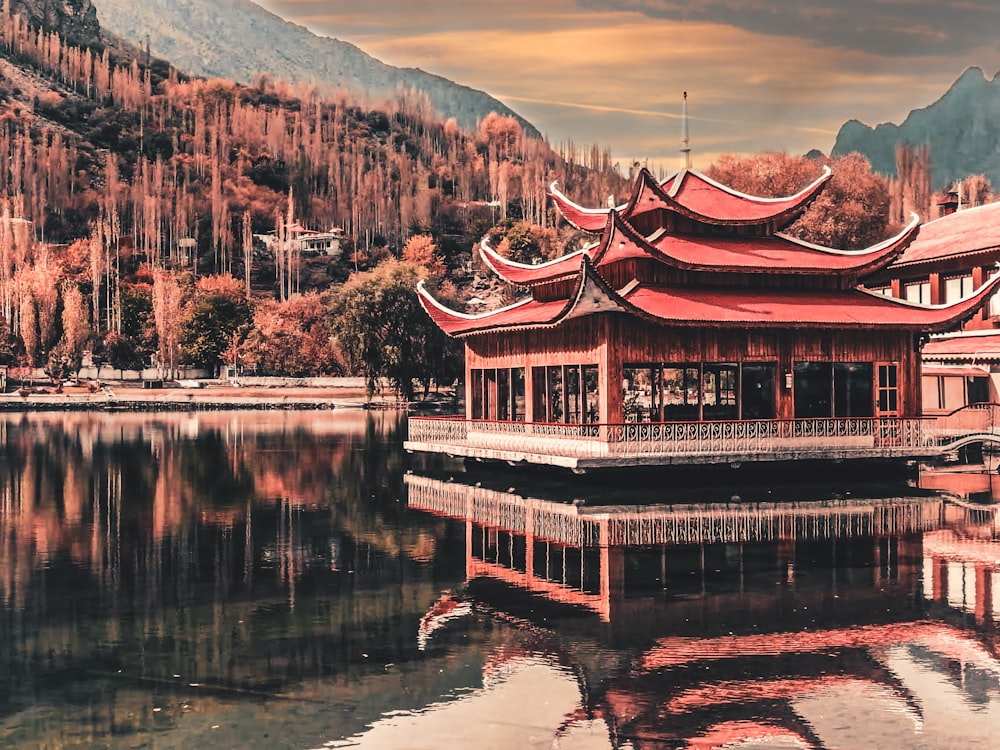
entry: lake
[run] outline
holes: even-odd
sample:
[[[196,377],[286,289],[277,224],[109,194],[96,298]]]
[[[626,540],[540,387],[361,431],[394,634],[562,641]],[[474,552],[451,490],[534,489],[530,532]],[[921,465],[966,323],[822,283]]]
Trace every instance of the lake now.
[[[1000,474],[953,465],[923,472],[909,480],[819,485],[742,484],[732,469],[683,487],[664,474],[585,476],[531,474],[512,468],[469,471],[444,459],[409,456],[401,450],[406,418],[395,412],[344,411],[132,413],[74,412],[0,416],[0,746],[24,748],[573,748],[960,748],[996,746],[1000,721]]]

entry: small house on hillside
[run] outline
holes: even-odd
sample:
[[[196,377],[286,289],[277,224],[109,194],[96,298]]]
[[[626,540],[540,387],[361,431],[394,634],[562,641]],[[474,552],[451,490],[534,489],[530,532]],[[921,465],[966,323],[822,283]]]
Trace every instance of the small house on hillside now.
[[[291,245],[291,249],[305,256],[324,256],[335,258],[341,254],[341,245],[344,235],[344,229],[334,227],[324,232],[307,229],[300,224],[296,223],[287,228],[288,241]],[[269,252],[273,253],[275,243],[279,241],[275,231],[264,234],[253,235],[255,239],[262,243]]]

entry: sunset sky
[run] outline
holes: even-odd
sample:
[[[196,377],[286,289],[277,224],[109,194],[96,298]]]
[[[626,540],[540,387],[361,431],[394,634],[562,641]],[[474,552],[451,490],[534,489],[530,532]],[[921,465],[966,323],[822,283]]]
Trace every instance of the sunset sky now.
[[[829,153],[840,125],[852,117],[868,124],[902,121],[910,110],[932,104],[968,66],[980,66],[991,79],[1000,67],[1000,5],[993,0],[846,0],[823,2],[808,0],[424,0],[260,0],[265,8],[318,34],[348,41],[387,63],[403,67],[417,67],[492,94],[537,126],[554,145],[567,140],[610,146],[617,160],[639,159],[668,170],[677,167],[682,91],[688,90],[694,167],[704,169],[719,153],[782,150],[800,154],[814,147]]]

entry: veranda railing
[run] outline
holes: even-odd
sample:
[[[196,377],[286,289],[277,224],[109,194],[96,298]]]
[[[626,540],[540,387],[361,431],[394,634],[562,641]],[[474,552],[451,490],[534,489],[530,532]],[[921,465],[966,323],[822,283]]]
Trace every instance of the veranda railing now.
[[[824,450],[857,451],[883,448],[901,450],[919,449],[940,444],[936,420],[931,418],[898,418],[892,417],[727,421],[561,424],[493,421],[443,417],[414,417],[409,420],[409,440],[413,443],[471,445],[498,450],[536,450],[545,454],[572,456],[607,456],[657,454],[696,455],[755,454],[780,451]]]

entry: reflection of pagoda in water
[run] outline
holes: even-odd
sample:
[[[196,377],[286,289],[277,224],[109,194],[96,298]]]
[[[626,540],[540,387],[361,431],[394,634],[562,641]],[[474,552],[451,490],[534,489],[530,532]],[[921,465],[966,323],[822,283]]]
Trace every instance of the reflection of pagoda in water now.
[[[598,613],[603,621],[636,615],[650,608],[652,599],[634,594],[655,590],[664,601],[723,592],[737,596],[768,599],[775,593],[770,578],[764,591],[755,591],[763,554],[773,556],[767,567],[787,589],[796,587],[798,562],[813,563],[820,560],[831,576],[821,590],[837,588],[837,566],[847,561],[870,569],[873,588],[887,581],[913,589],[917,582],[920,554],[918,533],[939,527],[943,501],[938,495],[816,501],[750,503],[740,502],[669,505],[593,506],[556,502],[411,474],[406,477],[410,507],[466,522],[466,578],[490,577],[561,603],[579,605]],[[815,588],[815,571],[809,572],[808,587]]]
[[[945,540],[945,524],[961,512],[942,496],[903,488],[898,496],[794,502],[746,502],[620,506],[572,505],[410,474],[407,479],[410,507],[464,522],[466,533],[466,602],[508,619],[511,612],[525,621],[525,653],[545,653],[579,675],[581,703],[560,730],[569,735],[578,724],[599,721],[607,726],[610,748],[712,747],[777,742],[783,747],[858,747],[890,726],[898,746],[938,747],[942,738],[981,743],[990,731],[981,721],[952,726],[971,691],[1000,691],[1000,666],[993,647],[951,624],[928,618],[921,594],[929,553]],[[944,725],[936,699],[944,692],[959,712]],[[567,610],[596,612],[587,628]],[[966,536],[986,527],[973,512]],[[518,649],[508,646],[499,658],[513,658]]]
[[[923,591],[925,600],[972,616],[976,624],[993,624],[1000,621],[1000,507],[993,505],[982,505],[957,499],[947,505],[945,513],[946,527],[924,535],[923,544]]]

